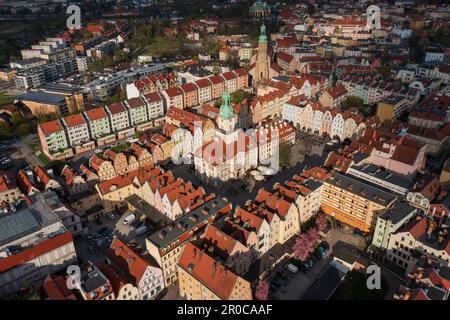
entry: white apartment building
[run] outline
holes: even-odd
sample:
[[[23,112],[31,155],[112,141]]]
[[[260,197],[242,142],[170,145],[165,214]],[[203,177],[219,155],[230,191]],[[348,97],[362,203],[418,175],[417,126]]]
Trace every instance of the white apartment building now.
[[[137,98],[132,98],[124,101],[124,103],[127,109],[129,114],[130,124],[133,126],[143,123],[148,121],[147,108],[146,104],[144,102],[141,97],[135,97]]]
[[[160,117],[164,116],[164,104],[163,100],[160,95],[156,92],[152,92],[142,97],[147,107],[147,111],[148,117],[149,120],[156,119]]]
[[[212,100],[212,85],[208,79],[201,79],[195,82],[195,84],[198,89],[198,102],[200,105],[204,103]]]
[[[105,107],[105,109],[108,115],[112,131],[114,132],[118,132],[119,131],[130,127],[130,121],[128,112],[126,108],[122,102],[118,102]]]
[[[83,144],[89,141],[90,139],[89,129],[88,125],[86,121],[81,114],[77,114],[68,116],[62,118],[62,122],[67,135],[68,141],[71,146],[78,146]]]

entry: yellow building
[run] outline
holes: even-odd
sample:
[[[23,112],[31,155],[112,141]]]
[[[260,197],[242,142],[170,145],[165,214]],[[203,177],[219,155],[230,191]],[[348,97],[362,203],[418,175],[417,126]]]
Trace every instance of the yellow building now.
[[[379,102],[377,108],[376,114],[381,123],[386,120],[390,120],[390,121],[394,120],[404,112],[409,106],[410,101],[408,99],[398,96],[394,96],[396,97],[388,98]]]
[[[0,69],[0,81],[9,81],[13,79],[17,71],[13,69]]]
[[[450,159],[447,159],[443,166],[440,177],[439,182],[442,184],[446,184],[450,183]]]
[[[395,195],[365,183],[350,176],[335,172],[332,177],[325,181],[322,189],[321,204],[321,210],[325,213],[336,218],[338,220],[364,232],[369,232],[374,228],[378,213],[390,206],[396,199]]]
[[[188,243],[185,247],[178,263],[178,269],[179,291],[181,296],[189,300],[252,300],[251,283],[234,273],[212,257],[208,255],[207,251],[203,251],[201,247],[199,247],[192,243]]]

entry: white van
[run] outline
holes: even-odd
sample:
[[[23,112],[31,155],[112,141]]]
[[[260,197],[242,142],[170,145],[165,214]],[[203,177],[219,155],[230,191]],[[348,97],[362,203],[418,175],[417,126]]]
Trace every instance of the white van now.
[[[285,268],[290,272],[294,274],[296,274],[299,270],[295,265],[291,264],[287,264]]]
[[[132,214],[124,218],[123,223],[124,225],[128,225],[129,224],[136,219],[136,218],[135,214]]]

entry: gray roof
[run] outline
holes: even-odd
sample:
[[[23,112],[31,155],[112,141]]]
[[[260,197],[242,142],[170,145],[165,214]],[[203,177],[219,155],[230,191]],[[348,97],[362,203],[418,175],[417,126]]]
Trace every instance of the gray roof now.
[[[31,210],[28,208],[17,212],[0,218],[0,246],[1,246],[16,240],[33,233],[41,229],[41,225]]]
[[[0,246],[4,245],[36,232],[48,226],[58,222],[60,220],[56,213],[53,211],[57,207],[51,207],[55,201],[48,196],[54,193],[44,192],[33,196],[33,204],[26,208],[20,210],[15,213],[0,218]],[[56,199],[60,200],[57,197],[53,199]]]
[[[229,201],[225,198],[216,198],[202,205],[198,208],[188,213],[176,220],[168,226],[161,230],[151,235],[148,239],[151,242],[156,246],[160,248],[165,247],[177,239],[183,234],[193,229],[200,224],[210,218],[229,204]],[[214,204],[216,208],[212,208]]]
[[[414,211],[418,211],[416,210],[418,209],[401,200],[397,200],[387,211],[380,215],[380,219],[386,220],[390,220],[395,224],[402,220],[409,215]]]
[[[125,199],[125,201],[133,206],[137,212],[146,216],[150,221],[153,226],[158,227],[163,227],[170,223],[172,220],[142,199],[139,195],[133,194]]]
[[[308,179],[301,183],[312,191],[314,191],[322,186],[323,183],[320,181],[313,179]]]
[[[339,241],[334,245],[333,250],[333,256],[337,258],[350,264],[354,264],[359,258],[360,254],[358,250],[355,246],[349,244],[341,241]]]
[[[353,161],[356,163],[358,163],[363,160],[369,157],[370,155],[371,154],[360,152],[356,152],[358,153],[355,153],[353,157]]]
[[[70,86],[62,84],[54,83],[52,84],[46,84],[41,87],[41,88],[43,91],[52,92],[59,92],[67,94],[74,94],[84,90],[80,87]]]
[[[360,165],[351,166],[351,170],[352,169],[359,171],[372,176],[379,179],[386,181],[395,185],[408,189],[412,186],[412,182],[406,178],[406,176],[388,171],[383,167],[370,164],[364,164]]]
[[[383,206],[386,206],[397,197],[395,195],[355,178],[354,177],[337,172],[335,172],[332,177],[328,178],[326,181],[331,184],[352,193]]]
[[[98,268],[92,262],[88,261],[88,264],[84,265],[81,273],[81,286],[84,291],[88,293],[103,286],[108,284],[108,280]]]
[[[301,300],[328,300],[345,277],[345,273],[339,270],[330,264],[329,264],[325,270],[321,275],[308,289],[301,298]]]
[[[57,94],[42,92],[30,92],[28,93],[22,94],[17,96],[18,101],[19,100],[23,100],[36,102],[40,103],[57,104],[64,104],[66,103],[65,96]]]

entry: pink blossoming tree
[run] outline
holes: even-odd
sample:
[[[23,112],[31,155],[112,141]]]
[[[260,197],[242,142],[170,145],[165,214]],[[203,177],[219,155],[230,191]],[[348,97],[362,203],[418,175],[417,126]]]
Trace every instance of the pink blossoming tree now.
[[[269,285],[266,281],[262,281],[258,283],[258,284],[255,291],[255,298],[258,300],[268,300],[269,298]]]
[[[316,219],[315,222],[316,225],[319,231],[322,231],[326,230],[327,226],[328,226],[327,219],[325,215],[326,214],[319,214]]]
[[[307,233],[301,233],[297,238],[294,244],[293,249],[294,257],[299,260],[301,261],[305,261],[308,257],[311,249],[311,241]]]

